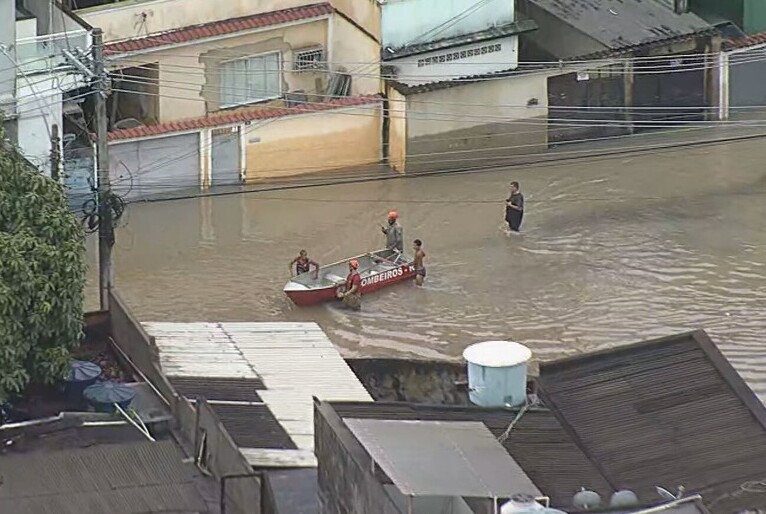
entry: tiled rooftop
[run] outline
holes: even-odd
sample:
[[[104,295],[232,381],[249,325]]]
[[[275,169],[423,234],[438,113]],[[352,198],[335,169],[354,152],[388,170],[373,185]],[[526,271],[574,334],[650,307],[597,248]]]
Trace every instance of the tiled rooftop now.
[[[329,2],[315,4],[247,16],[180,28],[160,33],[113,42],[106,45],[105,51],[106,55],[141,51],[163,46],[190,42],[196,40],[209,38],[276,25],[325,16],[335,11]]]
[[[363,95],[365,96],[344,97],[323,102],[300,105],[293,107],[277,107],[261,106],[217,113],[204,117],[191,118],[170,122],[113,131],[109,133],[108,140],[112,141],[155,136],[177,132],[181,132],[213,127],[237,124],[252,121],[325,111],[334,109],[380,103],[381,99],[379,95]]]

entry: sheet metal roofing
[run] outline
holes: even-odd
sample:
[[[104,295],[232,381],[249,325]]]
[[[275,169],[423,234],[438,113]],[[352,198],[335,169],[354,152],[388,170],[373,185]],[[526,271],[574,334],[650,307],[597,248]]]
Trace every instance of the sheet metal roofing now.
[[[766,476],[766,409],[704,332],[697,331],[540,364],[539,392],[549,410],[527,412],[519,419],[503,446],[543,493],[551,497],[555,507],[567,509],[579,487],[587,487],[607,498],[617,489],[633,489],[642,501],[657,500],[656,486],[672,489],[683,484],[688,494],[700,493],[712,512],[737,512],[761,509],[766,503],[760,485]],[[343,418],[481,421],[498,437],[513,419],[515,413],[502,409],[485,409],[477,407],[439,407],[408,404],[334,402],[331,407]]]
[[[540,492],[519,466],[505,451],[485,425],[480,422],[353,419],[346,418],[345,423],[402,494],[409,496],[456,496],[486,498],[508,497],[520,493],[540,497]]]
[[[271,462],[282,467],[293,461],[298,465],[315,465],[314,456],[313,397],[328,400],[347,400],[367,402],[373,400],[317,323],[144,323],[145,330],[154,338],[159,350],[161,367],[171,382],[177,377],[252,379],[258,396],[290,438],[291,446],[269,446],[266,440],[263,445],[255,442],[259,436],[257,427],[250,427],[252,434],[241,434],[247,445],[241,445],[244,454],[253,462],[266,466]],[[229,411],[232,405],[255,408],[259,405],[252,402],[226,401]],[[219,395],[216,401],[208,402],[216,409],[216,402],[225,401]],[[276,453],[271,450],[285,450]]]
[[[106,55],[141,51],[167,45],[184,43],[276,25],[325,16],[335,11],[329,2],[324,2],[282,10],[274,11],[179,28],[157,34],[152,34],[109,43],[104,46]]]
[[[710,29],[711,25],[695,14],[688,12],[680,14],[654,0],[526,0],[550,13],[611,49],[615,49],[688,34]]]
[[[19,514],[49,512],[64,514],[124,514],[173,512],[184,513],[204,513],[208,510],[194,483],[195,469],[193,465],[183,463],[184,455],[173,441],[114,444],[50,452],[18,454],[0,458],[0,512]]]

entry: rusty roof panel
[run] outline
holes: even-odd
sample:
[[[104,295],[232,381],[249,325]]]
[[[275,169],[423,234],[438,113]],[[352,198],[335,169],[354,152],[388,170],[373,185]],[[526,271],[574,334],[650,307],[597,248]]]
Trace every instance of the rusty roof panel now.
[[[633,345],[541,365],[540,384],[543,397],[591,460],[597,463],[611,482],[632,488],[641,496],[653,495],[655,486],[675,487],[680,484],[690,491],[703,493],[708,502],[727,492],[730,481],[762,480],[766,475],[766,410],[704,333],[698,332]],[[748,508],[753,506],[743,501],[737,507]]]

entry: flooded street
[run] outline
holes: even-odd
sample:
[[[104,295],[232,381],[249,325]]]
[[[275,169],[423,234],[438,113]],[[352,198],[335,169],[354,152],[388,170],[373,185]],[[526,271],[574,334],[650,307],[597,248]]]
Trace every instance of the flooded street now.
[[[142,321],[285,321],[310,320],[318,322],[347,356],[388,356],[457,357],[468,343],[495,338],[509,338],[525,343],[544,359],[704,327],[755,390],[766,397],[766,230],[766,176],[764,140],[659,152],[647,155],[535,166],[511,170],[195,199],[131,206],[117,235],[116,278],[118,288]],[[333,305],[295,308],[281,291],[289,276],[287,263],[303,248],[322,264],[383,246],[379,226],[391,208],[399,211],[408,248],[414,237],[424,240],[429,275],[422,290],[407,282],[365,297],[362,313],[347,313]],[[526,197],[526,214],[521,236],[507,237],[501,229],[508,181],[518,180]]]

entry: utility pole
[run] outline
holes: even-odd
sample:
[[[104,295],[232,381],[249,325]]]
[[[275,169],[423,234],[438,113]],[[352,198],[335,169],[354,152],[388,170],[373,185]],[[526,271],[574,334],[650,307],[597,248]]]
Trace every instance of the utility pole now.
[[[104,64],[104,55],[103,34],[101,28],[94,28],[92,32],[93,50],[95,101],[97,169],[98,188],[97,192],[98,206],[99,260],[99,285],[101,310],[109,310],[109,296],[113,283],[112,258],[112,247],[114,243],[114,230],[112,214],[112,194],[110,180],[109,160],[107,134],[108,129],[107,106],[107,99],[109,92],[108,78]]]
[[[51,148],[50,161],[51,177],[55,182],[60,182],[60,170],[61,162],[60,145],[59,128],[58,124],[53,124],[52,127]]]

